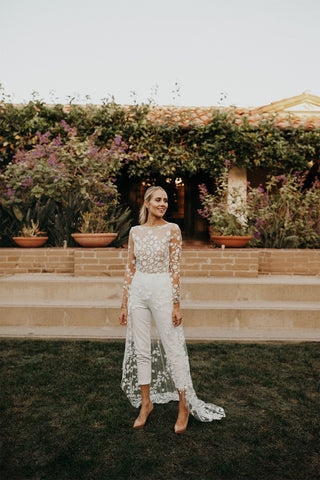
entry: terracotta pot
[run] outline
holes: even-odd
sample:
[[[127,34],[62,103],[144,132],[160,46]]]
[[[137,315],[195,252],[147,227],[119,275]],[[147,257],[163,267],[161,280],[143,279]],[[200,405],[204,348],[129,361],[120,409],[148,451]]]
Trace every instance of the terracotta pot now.
[[[245,236],[233,236],[211,235],[210,237],[217,245],[221,246],[237,248],[243,247],[250,241],[252,237],[251,235]]]
[[[33,248],[42,246],[48,239],[48,237],[12,237],[16,244],[20,246],[21,247],[26,247]]]
[[[106,247],[117,237],[118,233],[76,233],[71,235],[78,244],[84,247],[93,247],[91,248]]]

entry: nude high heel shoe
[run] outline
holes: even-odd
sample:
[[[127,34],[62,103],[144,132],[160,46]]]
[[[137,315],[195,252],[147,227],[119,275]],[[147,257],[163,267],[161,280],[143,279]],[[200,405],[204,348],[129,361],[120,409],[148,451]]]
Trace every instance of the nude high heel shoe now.
[[[139,419],[140,415],[137,418],[134,423],[133,428],[136,429],[142,429],[145,425],[150,415],[153,410],[153,405],[152,403],[149,409],[148,413],[144,421]]]
[[[190,412],[188,412],[186,420],[184,424],[182,425],[177,425],[177,422],[175,425],[174,430],[176,434],[181,434],[185,432],[187,428],[189,417]]]

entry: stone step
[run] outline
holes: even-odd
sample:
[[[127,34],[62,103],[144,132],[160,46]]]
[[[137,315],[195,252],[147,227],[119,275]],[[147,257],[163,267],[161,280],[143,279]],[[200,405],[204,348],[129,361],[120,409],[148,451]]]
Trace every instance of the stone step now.
[[[205,342],[220,341],[263,342],[269,341],[274,342],[290,342],[313,341],[320,341],[320,330],[308,329],[245,329],[239,330],[233,329],[211,328],[200,328],[184,327],[185,338],[188,342],[197,341]],[[67,339],[78,340],[76,339],[107,341],[120,340],[124,340],[126,333],[126,328],[120,326],[116,327],[64,327],[12,326],[0,327],[0,338],[14,338],[43,339]]]
[[[185,327],[195,328],[250,329],[294,329],[299,328],[320,329],[320,302],[231,302],[185,302],[181,303]],[[118,327],[119,305],[114,303],[102,304],[98,302],[72,304],[67,301],[63,304],[50,302],[34,304],[30,302],[21,304],[0,304],[0,326],[26,326],[77,327],[81,326],[100,327]]]
[[[292,276],[261,276],[253,279],[241,278],[231,278],[183,277],[181,281],[181,300],[196,301],[274,301],[315,302],[320,301],[320,277]],[[39,301],[67,301],[80,302],[84,300],[91,302],[99,301],[103,302],[111,300],[121,302],[123,278],[119,277],[106,278],[102,277],[75,277],[67,275],[54,275],[48,274],[30,275],[17,275],[0,278],[0,302],[13,303]]]
[[[182,278],[182,309],[186,336],[189,340],[196,339],[267,340],[320,340],[320,277],[274,276],[264,276],[256,279],[212,278]],[[123,338],[125,334],[125,328],[119,326],[118,318],[123,278],[75,277],[49,274],[33,275],[28,274],[0,278],[0,336],[44,336],[52,334],[54,338],[82,338],[86,338],[85,332],[91,332],[87,338]]]

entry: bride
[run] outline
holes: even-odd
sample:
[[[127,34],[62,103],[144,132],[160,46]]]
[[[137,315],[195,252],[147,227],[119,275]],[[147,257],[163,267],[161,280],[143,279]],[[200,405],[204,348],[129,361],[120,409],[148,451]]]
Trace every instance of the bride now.
[[[133,406],[141,407],[139,415],[132,426],[136,429],[143,428],[153,408],[153,403],[166,403],[172,400],[179,400],[179,408],[177,420],[174,429],[175,433],[182,433],[186,430],[190,413],[202,422],[222,419],[225,415],[223,408],[210,403],[206,403],[198,399],[193,387],[182,323],[182,315],[180,309],[180,263],[182,239],[179,226],[164,220],[164,216],[168,207],[168,198],[164,188],[152,185],[145,193],[143,205],[140,212],[140,225],[132,227],[129,234],[128,259],[124,282],[123,298],[119,318],[120,324],[127,326],[126,342],[123,363],[121,386]],[[155,328],[150,325],[153,317]]]

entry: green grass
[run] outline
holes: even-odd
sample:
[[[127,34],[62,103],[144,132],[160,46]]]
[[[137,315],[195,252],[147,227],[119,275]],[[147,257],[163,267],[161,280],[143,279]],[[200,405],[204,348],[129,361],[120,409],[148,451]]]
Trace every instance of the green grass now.
[[[138,411],[130,405],[119,387],[124,343],[1,340],[0,344],[1,352],[1,463],[0,476],[2,480],[83,480],[154,479],[271,480],[318,480],[320,469],[320,396],[319,392],[320,344],[247,344],[225,343],[192,344],[188,345],[194,385],[200,398],[225,407],[227,417],[220,421],[201,423],[190,417],[188,431],[179,437],[173,433],[177,410],[177,402],[156,406],[144,430],[134,432],[132,425]]]

